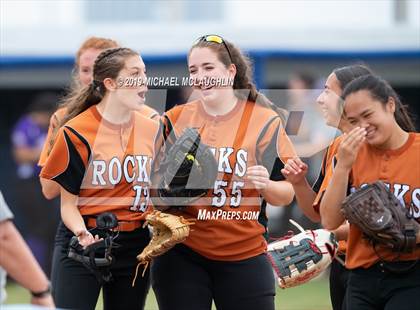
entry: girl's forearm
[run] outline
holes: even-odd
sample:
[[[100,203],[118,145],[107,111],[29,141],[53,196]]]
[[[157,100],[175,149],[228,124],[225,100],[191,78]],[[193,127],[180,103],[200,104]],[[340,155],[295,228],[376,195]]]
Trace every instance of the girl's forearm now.
[[[341,213],[340,208],[342,202],[345,198],[347,194],[347,190],[349,178],[349,170],[343,167],[338,164],[335,170],[331,180],[326,190],[320,205],[321,222],[323,227],[329,230],[334,230],[338,228],[345,220]]]

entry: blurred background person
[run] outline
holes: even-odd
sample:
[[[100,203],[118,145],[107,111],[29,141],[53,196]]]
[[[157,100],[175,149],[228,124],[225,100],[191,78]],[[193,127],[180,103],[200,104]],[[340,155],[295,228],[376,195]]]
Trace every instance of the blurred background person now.
[[[304,69],[292,73],[288,82],[287,88],[282,95],[286,102],[283,106],[288,111],[288,116],[285,128],[296,149],[297,154],[309,166],[307,177],[310,184],[314,183],[319,172],[319,164],[322,159],[324,152],[320,145],[327,144],[331,135],[331,130],[325,126],[319,106],[315,103],[318,93],[319,78],[313,73]],[[293,208],[278,208],[272,209],[273,219],[270,228],[271,233],[275,235],[284,235],[290,228],[289,219],[292,218],[296,220],[304,227],[314,229],[319,227],[319,224],[311,222],[297,206],[296,198],[292,202]],[[276,217],[280,220],[274,220]],[[277,222],[274,226],[273,222]]]
[[[50,117],[56,106],[59,97],[54,93],[48,92],[37,95],[33,101],[28,107],[25,114],[18,120],[12,131],[11,137],[13,158],[16,165],[16,176],[14,212],[17,214],[17,224],[22,234],[44,271],[49,275],[54,230],[58,222],[58,217],[59,209],[55,207],[55,202],[50,202],[43,197],[38,179],[40,169],[37,164],[46,137]]]
[[[317,177],[318,172],[314,164],[322,160],[322,152],[318,152],[316,148],[319,144],[324,144],[328,137],[322,130],[316,130],[321,128],[324,124],[320,109],[316,103],[316,99],[318,95],[317,78],[314,74],[308,71],[300,71],[293,74],[288,83],[287,98],[288,96],[287,108],[289,115],[285,130],[290,131],[294,134],[293,141],[297,152],[304,160],[310,168],[308,177],[312,182]]]
[[[13,156],[17,165],[17,174],[20,179],[29,179],[33,176],[39,174],[39,169],[37,165],[41,150],[46,137],[50,116],[54,111],[58,98],[54,93],[42,93],[37,95],[27,109],[26,113],[20,118],[14,127],[12,132]]]

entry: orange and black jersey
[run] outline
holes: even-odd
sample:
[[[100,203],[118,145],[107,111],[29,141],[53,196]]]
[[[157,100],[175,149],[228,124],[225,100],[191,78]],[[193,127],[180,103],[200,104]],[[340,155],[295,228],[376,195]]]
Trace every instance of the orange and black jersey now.
[[[158,151],[161,136],[159,123],[136,113],[132,112],[130,121],[122,125],[117,125],[110,123],[100,116],[96,106],[92,106],[68,122],[60,129],[56,140],[49,156],[41,172],[41,177],[57,181],[66,191],[79,196],[78,205],[81,215],[92,215],[104,212],[111,211],[117,215],[118,219],[126,221],[142,219],[148,207],[150,175],[152,163]]]
[[[184,129],[188,127],[196,128],[200,133],[202,142],[209,146],[215,156],[218,163],[218,177],[206,200],[202,203],[198,202],[183,209],[184,215],[197,219],[194,229],[185,243],[195,251],[210,259],[231,261],[249,258],[264,252],[266,248],[266,243],[264,239],[265,227],[256,219],[245,219],[242,215],[248,212],[260,212],[263,201],[259,193],[245,177],[247,168],[256,165],[264,165],[270,173],[272,180],[283,180],[280,170],[283,166],[283,161],[295,156],[294,149],[285,133],[278,115],[272,110],[251,102],[243,102],[239,101],[233,109],[225,115],[217,116],[211,116],[206,112],[201,101],[195,101],[171,109],[163,115],[164,131],[164,136],[167,148],[182,134]],[[227,217],[217,217],[216,212]],[[234,212],[236,216],[228,217]]]
[[[147,105],[143,104],[140,110],[138,111],[137,112],[144,116],[144,117],[149,118],[153,120],[158,121],[160,120],[160,115],[156,110],[152,108]]]
[[[342,140],[343,136],[339,136],[333,140],[333,141],[328,147],[324,156],[322,163],[320,172],[318,177],[316,181],[312,187],[313,190],[317,195],[313,204],[313,208],[314,208],[316,212],[319,212],[320,202],[322,198],[331,179],[335,167],[337,163],[337,154],[339,146]]]
[[[51,141],[54,132],[59,125],[62,119],[66,116],[67,112],[67,107],[60,107],[51,117],[46,139],[43,146],[38,163],[38,166],[43,167],[47,160],[49,152],[51,148]],[[159,122],[160,116],[158,112],[152,108],[146,105],[142,105],[141,109],[137,112],[144,116],[144,117],[152,119]]]
[[[344,136],[339,136],[333,140],[333,141],[328,147],[324,156],[321,167],[320,173],[317,179],[312,188],[317,195],[313,203],[313,207],[316,212],[319,213],[320,204],[324,194],[331,180],[335,167],[337,163],[337,153],[341,142]],[[338,250],[340,254],[344,254],[347,249],[347,244],[345,240],[340,240]]]
[[[58,129],[56,129],[59,125],[61,121],[65,116],[67,113],[67,108],[63,107],[61,107],[50,117],[50,121],[48,130],[46,138],[43,147],[41,151],[40,157],[38,162],[38,166],[42,167],[44,166],[46,162],[48,157],[49,151],[51,148],[51,140],[53,136],[53,133]]]
[[[410,215],[420,223],[420,162],[419,158],[420,150],[420,134],[411,132],[405,144],[399,148],[394,150],[381,150],[364,143],[360,149],[353,165],[349,179],[349,191],[353,192],[367,184],[370,184],[379,180],[385,183]],[[351,269],[360,267],[367,268],[378,262],[380,258],[387,260],[413,260],[420,259],[420,247],[418,244],[416,250],[412,253],[398,253],[392,252],[389,248],[379,247],[373,248],[371,244],[364,239],[361,230],[355,225],[350,224],[346,262],[346,266]]]

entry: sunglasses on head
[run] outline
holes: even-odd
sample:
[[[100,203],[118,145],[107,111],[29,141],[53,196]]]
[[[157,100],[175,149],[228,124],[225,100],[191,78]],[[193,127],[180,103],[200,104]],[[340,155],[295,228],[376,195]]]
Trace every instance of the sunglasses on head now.
[[[231,54],[229,49],[227,45],[222,37],[218,35],[205,35],[203,36],[202,36],[195,41],[194,45],[198,44],[200,42],[211,42],[219,44],[223,44],[226,49],[226,50],[228,53],[231,63],[233,63]]]

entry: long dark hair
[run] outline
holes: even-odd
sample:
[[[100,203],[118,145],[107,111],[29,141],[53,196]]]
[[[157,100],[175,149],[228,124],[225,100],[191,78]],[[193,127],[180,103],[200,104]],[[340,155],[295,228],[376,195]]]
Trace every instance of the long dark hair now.
[[[367,75],[369,74],[373,74],[371,70],[371,69],[364,65],[360,64],[355,64],[346,66],[342,67],[336,68],[333,71],[340,85],[341,90],[345,90],[343,89],[353,80],[361,76]]]
[[[258,91],[253,81],[253,64],[249,57],[245,55],[242,51],[230,42],[223,39],[226,46],[223,44],[201,40],[194,44],[191,48],[189,54],[190,55],[192,50],[197,47],[204,48],[208,48],[215,52],[218,58],[225,66],[227,68],[233,63],[236,67],[236,74],[233,83],[233,87],[235,95],[238,99],[251,101],[274,110],[280,117],[284,126],[287,112],[274,104],[264,95]],[[243,90],[249,90],[246,92]]]
[[[371,70],[367,66],[360,64],[354,64],[346,66],[342,67],[336,68],[333,71],[338,81],[342,92],[346,86],[353,80],[364,75],[373,74]],[[344,101],[339,100],[338,108],[338,112],[345,118],[344,107]]]
[[[410,115],[407,105],[403,105],[399,97],[393,88],[389,84],[389,83],[377,76],[369,74],[355,79],[348,84],[343,91],[342,96],[343,100],[351,94],[363,90],[368,91],[372,98],[379,101],[385,106],[390,98],[393,98],[395,102],[395,109],[394,116],[397,123],[404,131],[411,132],[415,132],[416,130],[414,123]]]

